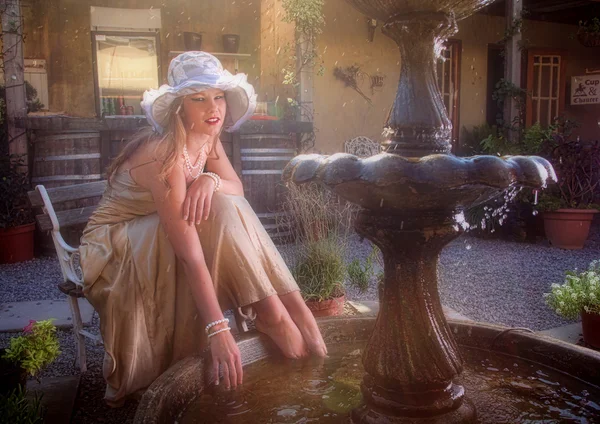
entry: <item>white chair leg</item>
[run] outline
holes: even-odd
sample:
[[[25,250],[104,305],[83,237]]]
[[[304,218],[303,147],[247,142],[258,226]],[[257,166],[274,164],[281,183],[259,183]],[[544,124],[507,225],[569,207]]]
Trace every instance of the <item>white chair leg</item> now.
[[[83,324],[77,297],[69,296],[69,303],[71,308],[73,323],[73,330],[76,344],[77,352],[76,358],[78,363],[80,367],[81,372],[84,373],[87,371],[86,357],[85,346],[85,337],[81,334],[81,330],[83,330]]]

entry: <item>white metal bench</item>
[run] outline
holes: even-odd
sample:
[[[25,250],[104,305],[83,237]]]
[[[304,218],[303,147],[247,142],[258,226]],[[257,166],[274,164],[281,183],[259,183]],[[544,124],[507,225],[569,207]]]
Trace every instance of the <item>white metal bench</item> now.
[[[78,249],[73,247],[66,242],[61,234],[61,228],[66,228],[87,223],[98,204],[63,210],[56,212],[54,206],[59,204],[101,197],[106,187],[106,180],[101,181],[46,189],[43,185],[37,185],[34,191],[28,193],[31,205],[35,208],[41,207],[43,212],[35,217],[40,231],[50,231],[59,261],[64,281],[57,287],[68,296],[72,317],[77,354],[76,358],[82,373],[87,371],[85,344],[85,337],[89,338],[98,344],[102,343],[101,337],[93,334],[84,329],[78,299],[84,298],[83,289],[83,277],[79,264]],[[247,332],[249,328],[246,321],[255,317],[244,315],[238,307],[233,313],[239,333]]]

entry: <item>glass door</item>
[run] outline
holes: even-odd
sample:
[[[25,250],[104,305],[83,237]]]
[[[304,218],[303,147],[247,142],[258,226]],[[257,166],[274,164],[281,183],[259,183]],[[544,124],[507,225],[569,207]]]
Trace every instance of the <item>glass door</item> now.
[[[97,112],[99,116],[143,116],[140,103],[144,91],[150,88],[157,88],[159,84],[159,64],[158,37],[156,33],[133,33],[95,32],[92,34],[93,40],[93,57],[95,65]]]

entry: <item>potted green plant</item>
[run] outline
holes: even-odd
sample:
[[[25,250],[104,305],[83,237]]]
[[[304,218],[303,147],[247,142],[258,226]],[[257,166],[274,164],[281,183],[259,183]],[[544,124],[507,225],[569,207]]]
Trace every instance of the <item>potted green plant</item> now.
[[[347,248],[347,241],[355,209],[351,204],[342,202],[334,195],[314,182],[302,185],[289,185],[284,207],[290,228],[299,250],[297,263],[292,268],[292,272],[300,288],[304,299],[315,316],[339,315],[343,312],[345,297],[344,282],[346,275],[345,259]]]
[[[32,259],[34,254],[34,240],[35,222],[32,210],[28,202],[27,193],[31,188],[28,174],[22,170],[26,169],[23,159],[14,155],[8,156],[1,155],[0,160],[0,263],[13,263]]]
[[[542,193],[538,208],[543,211],[544,227],[546,235],[553,246],[565,249],[582,249],[588,237],[591,223],[600,206],[594,203],[600,189],[600,142],[584,143],[578,140],[565,142],[561,141],[553,150],[550,158],[558,178],[558,182]]]
[[[26,383],[27,375],[35,376],[44,368],[54,361],[60,353],[58,339],[56,335],[56,328],[50,320],[36,321],[30,320],[29,324],[23,330],[24,334],[20,336],[11,338],[9,347],[5,349],[0,349],[0,393],[6,394],[19,386],[25,387]]]
[[[299,261],[292,271],[307,305],[316,317],[323,316],[339,315],[343,313],[345,298],[344,281],[346,272],[344,260],[344,249],[340,244],[336,237],[326,237],[318,240],[306,243],[302,246]]]
[[[600,260],[596,260],[591,262],[587,270],[579,273],[572,271],[566,272],[565,282],[561,285],[557,284],[552,284],[550,293],[544,293],[546,303],[559,315],[569,319],[575,319],[581,315],[584,342],[600,350]]]
[[[581,44],[587,47],[600,47],[600,20],[598,17],[594,17],[591,21],[579,21],[579,28],[577,33],[577,37]]]

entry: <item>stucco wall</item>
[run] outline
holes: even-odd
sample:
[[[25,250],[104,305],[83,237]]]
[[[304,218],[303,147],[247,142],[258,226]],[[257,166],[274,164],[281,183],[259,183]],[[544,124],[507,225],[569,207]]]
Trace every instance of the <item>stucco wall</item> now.
[[[366,136],[376,141],[382,141],[381,132],[396,92],[400,69],[400,55],[396,44],[377,29],[373,42],[368,41],[366,17],[341,0],[327,0],[325,4],[325,25],[324,30],[318,41],[318,47],[323,54],[325,70],[324,76],[315,76],[314,83],[316,149],[324,153],[343,151],[343,142],[357,136]],[[372,101],[371,105],[355,91],[333,76],[335,66],[345,68],[353,65],[359,65],[361,70],[370,75],[378,74],[385,75],[384,85],[372,94],[368,76],[358,83],[360,88]]]
[[[327,0],[325,8],[326,25],[318,43],[320,50],[326,49],[324,56],[326,70],[324,76],[315,77],[315,126],[317,133],[316,150],[326,153],[343,151],[343,141],[359,135],[367,136],[377,141],[382,141],[381,130],[394,97],[399,75],[401,58],[394,42],[377,29],[373,43],[367,41],[367,27],[364,16],[350,7],[342,0]],[[461,40],[460,127],[468,128],[485,123],[487,102],[487,63],[488,45],[498,43],[504,35],[505,18],[478,14],[459,22],[459,31],[453,38]],[[594,55],[594,50],[583,47],[569,36],[578,29],[574,26],[532,21],[525,21],[523,38],[531,48],[545,48],[564,49],[567,53],[565,113],[580,122],[582,126],[575,132],[585,138],[600,138],[600,129],[597,122],[600,117],[600,105],[586,106],[570,106],[570,76],[585,74],[585,68],[600,68],[600,55]],[[373,100],[370,106],[360,95],[333,76],[333,70],[336,65],[344,67],[358,63],[367,74],[381,73],[386,76],[383,89],[372,94],[366,79],[359,84],[362,91]]]
[[[225,33],[240,34],[240,53],[251,53],[252,58],[240,60],[240,70],[249,74],[250,81],[258,86],[260,70],[260,0],[239,0],[235,2],[183,0],[165,2],[160,0],[32,0],[23,10],[26,37],[24,51],[25,58],[46,59],[48,68],[49,106],[50,111],[63,111],[74,116],[95,116],[90,15],[90,6],[140,9],[161,8],[162,28],[160,32],[163,82],[165,81],[170,58],[168,51],[184,50],[182,31],[203,32],[202,49],[208,51],[222,51],[221,35]],[[223,60],[223,65],[232,70],[233,61]]]

